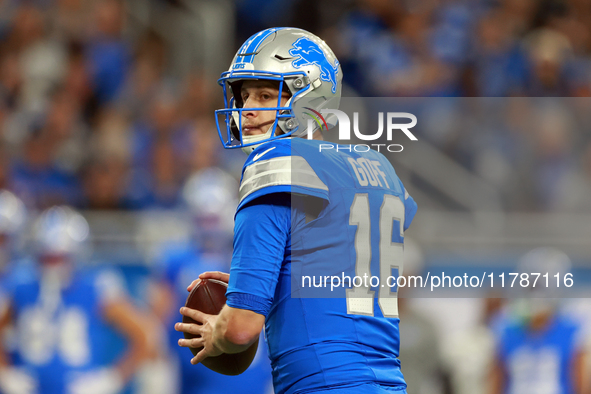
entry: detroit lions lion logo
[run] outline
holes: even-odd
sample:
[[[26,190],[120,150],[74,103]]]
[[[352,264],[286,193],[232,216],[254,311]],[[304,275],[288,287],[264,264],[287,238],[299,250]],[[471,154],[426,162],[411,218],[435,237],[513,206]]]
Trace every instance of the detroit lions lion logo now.
[[[299,56],[299,58],[293,61],[292,64],[295,68],[300,68],[307,65],[313,64],[319,67],[321,72],[320,77],[321,80],[332,83],[332,93],[336,92],[337,85],[336,78],[339,62],[335,58],[335,66],[331,65],[321,48],[313,41],[305,37],[301,37],[293,44],[293,48],[289,50],[289,54],[293,56]]]

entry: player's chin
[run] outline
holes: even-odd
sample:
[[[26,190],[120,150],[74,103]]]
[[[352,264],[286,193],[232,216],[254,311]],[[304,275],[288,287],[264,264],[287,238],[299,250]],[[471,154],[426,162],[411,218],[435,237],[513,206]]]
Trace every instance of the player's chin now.
[[[264,134],[264,133],[261,128],[255,127],[244,127],[243,130],[243,135],[248,136],[250,136]]]

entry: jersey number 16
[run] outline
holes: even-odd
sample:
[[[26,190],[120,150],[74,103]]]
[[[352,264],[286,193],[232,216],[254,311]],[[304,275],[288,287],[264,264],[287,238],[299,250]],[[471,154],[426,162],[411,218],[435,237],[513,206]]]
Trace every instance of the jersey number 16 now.
[[[379,290],[378,303],[383,316],[389,318],[398,317],[397,286],[396,291],[392,291],[396,283],[397,278],[393,276],[393,270],[401,272],[403,263],[403,242],[392,242],[395,221],[399,222],[400,237],[403,238],[405,210],[404,204],[400,198],[393,195],[385,194],[380,210],[379,223]],[[361,278],[365,277],[371,277],[371,260],[372,256],[371,239],[371,223],[369,199],[367,193],[357,193],[350,208],[349,224],[357,227],[355,235],[355,250],[356,254],[355,275]],[[374,316],[374,292],[364,284],[359,287],[354,287],[346,292],[347,314]]]

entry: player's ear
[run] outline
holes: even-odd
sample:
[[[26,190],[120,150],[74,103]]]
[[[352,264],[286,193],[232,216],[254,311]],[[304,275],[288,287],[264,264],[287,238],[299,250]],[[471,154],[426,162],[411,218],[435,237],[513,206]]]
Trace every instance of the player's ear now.
[[[235,103],[236,108],[241,108],[244,106],[244,102],[242,99],[242,93],[241,88],[242,90],[243,81],[239,80],[239,81],[230,82],[229,85],[233,95]]]

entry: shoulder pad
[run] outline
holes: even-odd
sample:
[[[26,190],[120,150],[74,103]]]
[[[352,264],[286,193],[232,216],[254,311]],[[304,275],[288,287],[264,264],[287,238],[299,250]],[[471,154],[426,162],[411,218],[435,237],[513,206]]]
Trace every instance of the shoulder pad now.
[[[247,203],[258,197],[268,194],[281,192],[294,193],[318,197],[328,200],[328,187],[318,176],[306,159],[292,151],[289,139],[270,142],[258,147],[251,154],[244,165],[240,187],[240,198],[238,210]]]

